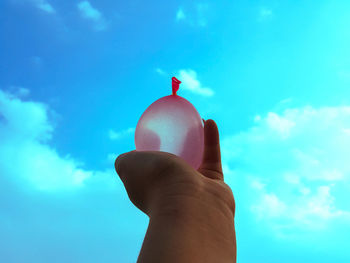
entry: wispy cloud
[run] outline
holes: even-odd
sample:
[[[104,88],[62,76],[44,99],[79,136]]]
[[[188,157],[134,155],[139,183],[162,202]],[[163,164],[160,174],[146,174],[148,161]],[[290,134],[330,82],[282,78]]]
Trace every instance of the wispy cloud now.
[[[181,89],[190,91],[190,92],[203,96],[212,96],[214,95],[214,91],[208,87],[204,87],[197,77],[197,72],[191,69],[182,69],[175,72],[174,75],[175,76],[182,82],[181,85]],[[155,70],[159,75],[173,77],[171,76],[174,76],[160,68],[156,68]]]
[[[49,14],[54,14],[56,12],[52,5],[47,1],[45,0],[28,0],[30,1],[39,9]]]
[[[164,70],[160,68],[156,68],[155,71],[156,72],[160,75],[166,75],[167,74]]]
[[[118,154],[114,153],[109,153],[107,156],[107,161],[110,162],[114,162],[115,160],[118,156]]]
[[[31,62],[33,65],[34,66],[39,67],[43,66],[44,62],[42,58],[38,56],[34,56],[30,58]]]
[[[30,94],[30,90],[26,88],[20,87],[17,92],[18,96],[21,97],[25,97],[29,95]]]
[[[342,219],[350,220],[350,206],[343,206],[336,197],[344,195],[346,187],[350,187],[350,168],[348,159],[350,155],[350,137],[347,131],[350,127],[350,107],[345,106],[316,108],[308,106],[304,107],[287,109],[281,112],[270,112],[263,116],[258,114],[254,119],[255,125],[248,130],[224,139],[222,143],[222,155],[226,164],[235,163],[235,168],[232,168],[235,178],[247,178],[250,196],[249,205],[254,215],[275,230],[277,234],[290,234],[298,229],[302,229],[310,231],[324,228],[334,219]]]
[[[178,8],[176,12],[175,19],[176,22],[181,22],[186,23],[191,26],[198,27],[205,27],[207,24],[207,17],[209,13],[209,5],[206,3],[198,3],[191,5],[187,6],[187,8],[181,7]]]
[[[189,91],[199,95],[206,96],[213,96],[215,92],[211,89],[207,87],[203,87],[203,86],[197,77],[197,73],[194,70],[190,69],[181,69],[183,70],[179,70],[179,79],[182,82],[181,87],[182,88]]]
[[[110,139],[113,140],[117,140],[122,138],[133,133],[135,130],[135,128],[130,128],[120,131],[109,130],[108,134]]]
[[[18,97],[21,98],[27,97],[30,93],[30,90],[21,86],[10,86],[8,90],[13,94]]]
[[[51,4],[50,4],[47,2],[43,0],[41,1],[37,1],[39,2],[38,4],[38,8],[48,13],[55,13],[55,11]]]
[[[185,19],[186,17],[186,16],[182,8],[181,7],[177,10],[176,15],[176,21],[180,21]]]
[[[104,17],[103,17],[102,13],[91,5],[90,2],[86,1],[81,1],[83,2],[78,3],[77,7],[80,12],[81,16],[86,19],[93,21],[95,30],[101,31],[106,29],[107,28],[107,24]]]
[[[273,11],[269,8],[265,7],[261,7],[259,10],[258,19],[258,21],[263,22],[261,21],[265,21],[269,19],[273,16]]]
[[[323,228],[326,221],[338,217],[346,217],[350,220],[350,211],[342,210],[336,207],[335,203],[335,199],[331,192],[332,187],[328,185],[317,186],[312,190],[298,181],[291,184],[297,189],[299,193],[295,195],[295,199],[291,202],[284,199],[281,194],[270,192],[264,187],[261,189],[255,189],[258,194],[256,202],[250,206],[252,210],[257,216],[259,220],[267,220],[276,219],[283,220],[292,226],[298,225],[313,229]],[[284,189],[288,189],[285,186]]]
[[[205,3],[199,3],[196,5],[197,17],[197,23],[198,25],[203,27],[207,25],[207,18],[209,11],[209,5]]]

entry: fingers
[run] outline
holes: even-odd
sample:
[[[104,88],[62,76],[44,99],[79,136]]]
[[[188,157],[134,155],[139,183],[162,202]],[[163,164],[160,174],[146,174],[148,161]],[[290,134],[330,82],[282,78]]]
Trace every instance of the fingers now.
[[[149,210],[150,197],[152,190],[152,186],[153,176],[157,166],[163,161],[156,160],[162,156],[154,154],[154,152],[142,152],[132,151],[119,155],[115,162],[115,169],[123,183],[130,199],[134,204],[134,205],[147,214]]]
[[[130,199],[137,207],[146,213],[150,211],[149,206],[151,203],[152,196],[154,196],[156,190],[162,183],[170,178],[175,178],[174,173],[181,175],[184,174],[183,170],[187,167],[174,155],[169,153],[156,151],[132,151],[119,155],[115,162],[115,169],[123,183]]]
[[[173,157],[173,155],[164,152],[152,151],[138,151],[134,150],[129,152],[119,155],[115,162],[115,167],[116,171],[121,178],[122,181],[124,182],[128,179],[127,176],[132,180],[134,176],[141,174],[145,177],[149,174],[153,175],[158,171],[162,169],[162,167],[168,165]]]
[[[131,164],[133,159],[135,159],[135,154],[133,154],[137,151],[135,150],[121,154],[116,158],[115,163],[115,169],[119,176],[122,177],[122,175],[124,175],[128,172],[128,168],[133,168],[129,166]],[[121,178],[122,180],[124,179],[122,178]]]
[[[223,180],[223,175],[221,161],[220,145],[219,138],[219,134],[218,129],[216,123],[212,120],[206,120],[204,127],[204,151],[202,160],[202,164],[198,170],[203,174],[208,177],[215,179],[219,179]]]

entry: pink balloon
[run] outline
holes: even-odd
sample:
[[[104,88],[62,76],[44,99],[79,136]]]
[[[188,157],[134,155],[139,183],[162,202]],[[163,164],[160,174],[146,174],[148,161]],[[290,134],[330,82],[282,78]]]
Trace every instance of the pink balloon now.
[[[182,158],[195,169],[198,169],[201,163],[204,147],[204,129],[202,120],[198,112],[190,102],[182,97],[175,94],[181,82],[173,77],[173,95],[166,96],[159,99],[150,105],[142,115],[137,125],[135,133],[135,143],[137,151],[162,151],[174,154]]]

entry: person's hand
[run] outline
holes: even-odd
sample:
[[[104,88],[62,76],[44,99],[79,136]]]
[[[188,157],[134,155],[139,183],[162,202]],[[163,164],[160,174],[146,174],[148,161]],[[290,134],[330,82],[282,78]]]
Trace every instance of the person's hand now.
[[[165,262],[235,262],[236,254],[236,245],[234,225],[235,204],[233,195],[229,186],[224,182],[221,161],[218,128],[213,120],[206,120],[204,128],[204,152],[201,166],[197,171],[180,158],[170,153],[153,151],[132,151],[121,155],[116,159],[115,166],[117,172],[124,184],[129,197],[133,204],[150,217],[150,224],[139,259],[143,262],[163,262],[156,260],[154,246],[166,247],[167,237],[172,245],[181,241],[191,247],[182,247],[180,251],[188,251],[189,258],[179,256],[181,261],[176,261],[174,254],[179,255],[174,250],[171,258],[165,256],[161,259]],[[167,231],[170,236],[159,237],[163,234],[150,233],[153,220],[157,232],[162,231],[164,235]],[[169,228],[176,228],[175,232]],[[181,236],[182,232],[188,236]],[[156,240],[151,242],[146,240]],[[209,252],[212,248],[213,253]]]
[[[185,205],[187,200],[196,199],[192,201],[203,201],[203,193],[211,194],[211,198],[217,201],[222,208],[231,212],[234,216],[235,208],[233,195],[231,190],[228,185],[224,183],[221,162],[219,139],[218,131],[214,120],[206,120],[204,130],[204,141],[205,145],[202,163],[198,171],[195,170],[183,160],[177,156],[169,153],[156,151],[133,151],[120,155],[115,162],[115,167],[117,172],[125,186],[130,199],[134,204],[138,208],[148,215],[155,211],[163,213],[171,212],[176,208],[171,205]]]

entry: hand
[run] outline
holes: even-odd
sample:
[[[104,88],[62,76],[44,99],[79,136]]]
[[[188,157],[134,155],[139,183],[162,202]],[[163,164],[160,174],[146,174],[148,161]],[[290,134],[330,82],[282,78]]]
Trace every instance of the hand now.
[[[116,170],[124,184],[129,197],[133,204],[150,217],[150,225],[139,258],[142,262],[235,262],[236,258],[236,245],[234,225],[235,204],[232,192],[229,186],[224,183],[221,162],[218,128],[213,120],[207,120],[204,127],[204,152],[201,166],[197,171],[176,155],[164,152],[148,151],[133,151],[120,155],[115,162]],[[154,249],[158,251],[157,246],[169,249],[172,257],[165,255],[158,261]],[[174,250],[174,243],[181,242],[184,246]],[[187,254],[179,253],[187,250]]]

